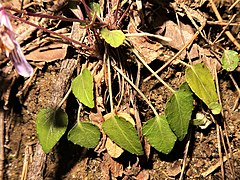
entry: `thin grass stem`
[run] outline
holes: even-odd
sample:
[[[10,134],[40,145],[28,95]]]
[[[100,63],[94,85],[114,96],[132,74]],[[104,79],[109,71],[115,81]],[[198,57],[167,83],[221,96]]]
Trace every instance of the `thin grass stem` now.
[[[141,91],[128,77],[115,65],[111,64],[114,69],[120,74],[121,74],[124,79],[133,87],[146,102],[153,111],[156,117],[157,115],[158,117],[158,114],[156,110],[151,103],[147,98]]]

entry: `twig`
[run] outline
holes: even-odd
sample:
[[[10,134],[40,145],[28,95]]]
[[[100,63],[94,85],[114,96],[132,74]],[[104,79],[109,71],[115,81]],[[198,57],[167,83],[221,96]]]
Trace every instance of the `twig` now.
[[[222,30],[220,33],[215,39],[212,44],[216,43],[216,42],[221,36],[229,26],[229,24],[233,21],[236,16],[236,14],[234,15],[233,16],[228,23]]]
[[[108,83],[108,87],[110,102],[111,113],[115,112],[114,111],[113,102],[112,87],[111,75],[111,71],[110,66],[111,68],[110,59],[111,58],[109,58],[107,50],[108,50],[107,45],[105,47],[104,58],[106,58],[107,66]]]
[[[160,36],[162,35],[157,35],[145,32],[140,32],[142,33],[126,33],[125,36],[128,37],[132,37],[147,36],[157,38],[161,40],[168,41],[172,41],[172,39],[168,37]]]
[[[223,21],[223,20],[215,4],[213,0],[209,0],[213,10],[216,16],[219,21]],[[237,48],[238,49],[240,50],[240,45],[237,41],[233,36],[230,31],[226,31],[225,33],[228,37],[235,45]]]
[[[222,128],[220,128],[220,135],[222,143],[225,153],[225,154],[229,154],[228,153],[226,146],[224,135]],[[235,177],[234,166],[231,162],[228,156],[227,157],[227,161],[229,165],[230,170],[233,176],[233,177]],[[226,139],[228,140],[228,134],[227,132],[228,128],[225,123],[225,128],[227,129],[224,129]],[[231,145],[229,141],[227,141],[229,149],[231,150]],[[232,155],[232,150],[231,152],[230,150],[230,154],[231,156],[229,157],[233,158]],[[234,178],[232,178],[234,179],[236,178]]]
[[[134,116],[136,121],[136,125],[139,137],[142,137],[142,125],[139,113],[138,106],[137,107],[137,102],[136,100],[133,102]],[[141,75],[140,77],[141,69],[141,63],[139,62],[137,62],[137,71],[135,83],[136,87],[140,88],[139,87],[140,79]],[[133,94],[134,98],[136,99],[136,93],[138,92],[134,91]]]
[[[229,12],[233,7],[234,9],[234,5],[235,7],[240,1],[240,0],[236,0],[231,6],[228,10]]]
[[[156,117],[157,115],[158,117],[158,114],[156,110],[151,103],[141,91],[137,86],[136,88],[136,85],[122,72],[117,66],[112,63],[113,64],[111,64],[114,69],[120,74],[121,74],[126,81],[137,91],[142,98],[146,101],[149,106],[153,111]]]
[[[214,21],[207,21],[207,24],[215,25],[226,26],[226,25],[233,26],[240,26],[240,22],[228,23],[228,22]]]
[[[218,146],[218,150],[220,162],[221,166],[220,164],[221,168],[222,180],[226,179],[225,178],[224,169],[223,163],[223,159],[221,147],[220,131],[220,127],[217,123],[216,125],[217,131],[217,136]],[[212,118],[214,117],[212,116],[211,116]]]
[[[205,24],[202,24],[200,28],[197,31],[187,43],[183,46],[181,50],[180,50],[167,62],[160,68],[156,71],[155,72],[156,74],[163,70],[166,67],[180,55],[184,50],[190,46],[197,37],[202,29],[204,28]],[[151,74],[151,75],[144,79],[143,82],[145,82],[152,78],[154,75],[155,74]]]
[[[214,68],[214,76],[216,87],[218,98],[219,102],[221,106],[222,107],[222,103],[220,91],[219,84],[219,82],[217,74],[216,66],[216,62],[215,61]],[[225,118],[223,119],[224,127],[225,137],[227,141],[229,151],[232,156],[231,144],[230,146],[230,144],[228,136],[228,131],[227,133],[228,129],[227,122],[225,119]],[[224,140],[224,136],[221,126],[220,129],[220,134],[222,141],[222,145],[223,143],[224,150],[226,154],[228,153],[226,147],[226,145]],[[234,165],[233,164],[228,158],[228,157],[227,155],[227,159],[229,163],[230,170],[233,176],[234,178],[235,176],[235,172],[233,168]],[[224,116],[223,109],[221,111],[222,118],[223,117],[225,117]],[[214,53],[216,57],[216,58],[220,60],[218,56]],[[213,117],[212,118],[213,120]]]
[[[22,168],[21,180],[27,180],[27,174],[29,166],[29,161],[32,159],[30,158],[32,155],[32,147],[28,145],[25,147],[24,157],[23,170]]]
[[[240,89],[237,83],[233,77],[232,74],[229,74],[229,76],[231,79],[234,85],[238,92],[238,97],[235,102],[233,107],[232,110],[233,111],[237,108],[240,96]]]
[[[153,71],[142,58],[139,54],[136,49],[132,49],[132,52],[137,56],[139,61],[154,75],[159,81],[173,93],[175,93],[175,90],[174,90],[164,81],[156,74],[157,73]]]
[[[79,60],[80,59],[70,58],[72,59],[66,57],[65,59],[61,61],[61,68],[56,80],[56,83],[54,83],[52,89],[53,89],[52,94],[52,99],[48,102],[48,106],[52,108],[60,107],[59,106],[59,104],[62,100],[67,89],[69,85],[69,81],[76,67]],[[46,159],[46,155],[43,151],[41,146],[39,143],[36,145],[36,149],[33,157],[33,161],[30,165],[29,169],[28,178],[30,180],[35,180],[37,179],[42,180],[45,166]],[[72,37],[76,41],[78,41],[77,37],[78,37],[76,33],[73,33]],[[72,31],[73,32],[73,28]]]
[[[221,162],[217,162],[216,164],[210,167],[204,172],[200,175],[205,178],[206,177],[218,168],[221,164]],[[238,151],[233,153],[233,156],[237,158],[238,156],[239,158],[240,153],[239,155],[240,151],[239,150]],[[230,157],[231,156],[229,153],[228,155],[223,157],[223,162],[226,162],[227,160],[227,156]]]
[[[186,166],[188,152],[190,143],[190,139],[192,138],[189,138],[185,147],[184,155],[184,159],[183,159],[181,172],[180,177],[179,179],[182,180],[183,178],[184,173]],[[191,131],[190,134],[191,136]]]

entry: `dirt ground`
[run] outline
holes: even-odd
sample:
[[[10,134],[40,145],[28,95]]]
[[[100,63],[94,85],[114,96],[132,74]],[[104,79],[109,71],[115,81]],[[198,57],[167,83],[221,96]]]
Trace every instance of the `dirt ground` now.
[[[150,67],[155,71],[160,68],[179,52],[184,45],[203,24],[203,19],[208,20],[201,33],[193,41],[192,46],[184,49],[177,58],[159,73],[160,77],[175,90],[185,81],[185,67],[176,60],[182,60],[186,62],[201,62],[214,69],[213,62],[217,62],[217,71],[219,94],[221,98],[223,113],[215,118],[218,123],[214,122],[205,129],[190,125],[187,137],[181,142],[177,142],[170,154],[166,155],[158,152],[146,143],[144,147],[146,154],[139,157],[126,152],[116,159],[111,157],[104,148],[88,149],[75,145],[67,140],[67,134],[64,135],[50,153],[46,155],[44,161],[39,157],[39,161],[43,167],[40,171],[39,179],[138,179],[142,180],[157,179],[240,179],[240,114],[239,97],[240,67],[230,73],[222,70],[219,60],[224,49],[240,50],[229,38],[224,32],[229,31],[238,43],[240,43],[240,1],[229,10],[235,0],[209,1],[190,0],[186,1],[176,0],[171,2],[165,1],[126,1],[119,12],[122,16],[125,12],[124,22],[118,27],[126,33],[138,33],[142,31],[175,39],[173,44],[154,37],[129,37],[129,41],[145,60]],[[94,56],[88,56],[86,52],[81,53],[74,47],[61,46],[66,42],[62,39],[19,21],[13,21],[19,42],[29,62],[35,69],[34,75],[29,79],[25,79],[17,74],[8,59],[2,53],[0,59],[0,80],[1,84],[0,91],[1,100],[0,113],[4,112],[4,140],[3,179],[35,179],[29,176],[33,168],[41,168],[32,165],[38,161],[36,154],[39,149],[39,144],[36,129],[36,114],[41,108],[51,106],[56,93],[63,97],[69,89],[71,81],[79,72],[82,65],[86,62],[93,71],[100,72],[104,67],[102,63],[103,48],[97,48]],[[152,103],[160,115],[164,113],[167,101],[172,93],[154,77],[148,80],[144,81],[151,73],[142,65],[139,73],[137,69],[136,56],[124,46],[119,48],[119,53],[126,66],[125,72],[135,81],[139,76],[139,88]],[[73,13],[69,10],[68,1],[60,0],[51,2],[47,1],[30,1],[22,3],[24,10],[33,13],[38,12],[51,15],[75,18]],[[55,32],[69,36],[71,35],[72,22],[63,22],[59,20],[23,15],[22,18],[40,25]],[[71,92],[62,107],[69,116],[69,130],[76,120],[78,104]],[[144,122],[153,117],[153,112],[140,96],[136,95],[135,98],[140,119]],[[67,78],[61,74],[64,60],[70,53],[71,58],[80,59]],[[109,112],[106,92],[107,86],[104,82],[105,75],[103,75],[102,80],[97,83],[102,87],[98,92],[98,96],[102,98],[102,104],[106,106],[103,114]],[[119,109],[128,109],[131,105],[129,98],[133,90],[129,87],[124,92],[122,103]],[[197,111],[209,113],[209,109],[195,96],[193,118]],[[117,102],[119,97],[118,76],[113,74],[113,82],[114,86],[113,93]],[[0,2],[6,6],[15,4],[14,8],[21,9],[21,3],[14,1]],[[221,15],[224,25],[216,18],[212,3],[216,4],[217,9]],[[88,117],[90,113],[97,113],[86,108],[84,115]],[[88,45],[91,41],[88,36],[83,42]],[[137,2],[142,4],[144,8],[140,10]],[[184,167],[183,178],[179,175]],[[111,21],[112,13],[106,19]],[[108,1],[113,4],[118,1]],[[138,27],[138,32],[132,27]],[[113,56],[117,54],[110,50]],[[66,83],[59,85],[59,81]],[[226,147],[221,143],[225,142]]]

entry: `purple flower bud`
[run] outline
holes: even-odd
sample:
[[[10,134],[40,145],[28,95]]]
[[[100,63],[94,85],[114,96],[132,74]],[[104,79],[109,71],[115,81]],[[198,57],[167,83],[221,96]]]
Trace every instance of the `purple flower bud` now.
[[[1,9],[0,12],[0,49],[1,47],[2,51],[5,51],[6,56],[9,57],[14,66],[16,70],[21,76],[28,77],[32,75],[33,73],[33,69],[30,64],[29,64],[25,58],[20,46],[16,40],[15,35],[13,31],[13,29],[7,14],[5,10],[3,9]],[[2,6],[0,3],[0,9]]]

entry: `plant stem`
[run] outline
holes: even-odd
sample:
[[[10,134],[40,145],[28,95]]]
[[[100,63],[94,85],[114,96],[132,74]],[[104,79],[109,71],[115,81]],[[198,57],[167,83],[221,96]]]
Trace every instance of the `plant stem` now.
[[[105,46],[105,51],[104,55],[106,59],[107,57],[107,69],[108,81],[108,85],[109,93],[110,103],[111,113],[112,113],[114,112],[113,103],[112,89],[111,78],[111,72],[110,65],[111,67],[110,60],[110,59],[107,53],[107,46]]]
[[[71,86],[68,91],[61,101],[57,106],[56,109],[59,109],[68,97],[71,91]]]
[[[122,71],[115,65],[111,64],[113,68],[117,71],[118,71],[118,73],[122,75],[125,80],[137,91],[142,98],[146,101],[149,106],[153,111],[156,117],[157,115],[158,117],[158,114],[156,110],[151,103],[147,98],[141,91],[136,85],[135,87],[135,85]]]
[[[23,19],[13,15],[9,13],[8,12],[8,16],[9,16],[14,19],[16,19],[22,22],[30,25],[37,28],[42,30],[43,31],[57,36],[60,37],[65,40],[69,42],[77,44],[84,48],[86,48],[88,50],[93,50],[92,48],[84,44],[79,42],[79,41],[72,39],[66,36],[55,32],[47,29],[43,27],[37,25],[31,22],[27,21]]]
[[[147,65],[147,64],[138,53],[135,49],[132,49],[132,51],[138,58],[141,63],[155,76],[161,83],[173,93],[175,93],[175,90],[174,90],[166,83],[156,74],[156,72],[151,69],[152,68]]]
[[[183,62],[185,61],[177,60],[178,62],[190,68],[192,68],[192,66],[187,63]]]
[[[82,107],[82,103],[79,103],[79,106],[77,116],[77,123],[80,127],[80,114]]]

